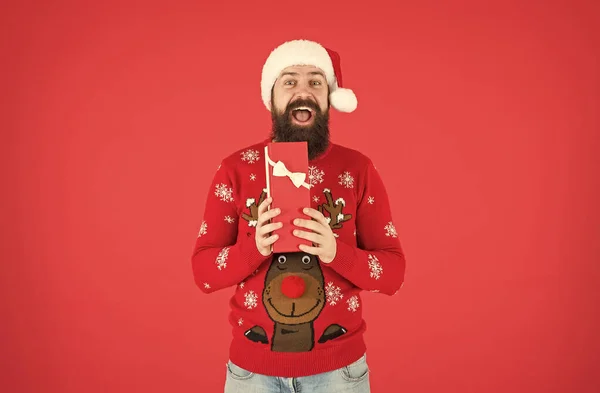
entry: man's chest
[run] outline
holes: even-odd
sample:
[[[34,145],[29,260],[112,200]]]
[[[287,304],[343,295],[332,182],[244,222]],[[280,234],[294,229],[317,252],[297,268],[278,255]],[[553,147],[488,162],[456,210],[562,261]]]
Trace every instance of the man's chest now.
[[[318,165],[309,165],[305,182],[310,185],[306,206],[316,209],[326,217],[332,230],[337,234],[341,232],[353,234],[355,226],[354,222],[357,205],[357,176],[353,171],[342,167],[340,168],[322,167]],[[250,226],[255,226],[258,215],[258,207],[267,196],[267,180],[264,162],[260,160],[253,165],[242,166],[237,173],[237,182],[236,199],[238,214],[241,219],[241,225],[245,222]],[[302,208],[298,206],[298,211]]]

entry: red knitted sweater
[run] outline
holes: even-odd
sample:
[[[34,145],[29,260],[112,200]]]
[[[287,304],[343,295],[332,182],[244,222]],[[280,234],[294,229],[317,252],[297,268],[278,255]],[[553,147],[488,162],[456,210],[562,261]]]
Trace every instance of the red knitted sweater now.
[[[326,152],[314,160],[309,161],[309,175],[306,181],[310,183],[312,207],[321,210],[328,219],[338,242],[335,260],[327,264],[303,252],[262,257],[255,244],[256,209],[265,196],[265,182],[264,141],[236,152],[224,159],[216,172],[207,197],[204,213],[192,258],[194,279],[199,288],[206,293],[236,286],[230,302],[230,321],[233,337],[229,355],[232,362],[248,370],[261,374],[283,377],[297,377],[327,372],[347,365],[360,358],[366,349],[363,335],[366,325],[362,317],[361,290],[392,295],[396,293],[404,282],[405,260],[391,212],[385,187],[372,161],[360,152],[332,143]]]

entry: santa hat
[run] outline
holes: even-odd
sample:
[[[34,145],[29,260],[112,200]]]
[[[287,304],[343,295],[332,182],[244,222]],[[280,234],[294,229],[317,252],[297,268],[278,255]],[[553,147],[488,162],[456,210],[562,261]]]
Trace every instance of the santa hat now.
[[[261,81],[261,93],[264,104],[269,109],[269,103],[271,99],[271,90],[281,71],[289,66],[310,65],[320,68],[325,73],[327,82],[329,86],[329,99],[332,107],[341,112],[351,112],[355,110],[357,106],[357,99],[353,91],[342,87],[342,76],[340,64],[340,57],[338,53],[315,42],[307,40],[294,40],[283,43],[271,52],[263,67]]]

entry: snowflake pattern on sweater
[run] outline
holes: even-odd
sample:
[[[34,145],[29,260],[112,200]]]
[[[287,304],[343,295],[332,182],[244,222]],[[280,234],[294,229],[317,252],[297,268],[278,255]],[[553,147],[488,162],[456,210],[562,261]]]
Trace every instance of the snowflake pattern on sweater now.
[[[323,183],[325,174],[324,171],[315,166],[309,166],[308,169],[308,179],[310,184],[313,185],[317,185],[321,183]]]
[[[360,307],[360,303],[358,297],[355,295],[347,299],[348,307],[347,309],[352,312],[356,312],[359,307]]]
[[[326,287],[326,297],[329,304],[329,305],[334,306],[342,299],[343,299],[343,292],[342,294],[341,289],[339,286],[335,286],[333,282],[328,282],[328,283]]]
[[[390,221],[384,228],[386,231],[386,236],[397,237],[397,233],[394,224]]]
[[[257,163],[260,158],[260,154],[258,150],[253,149],[249,149],[241,153],[241,157],[242,161],[252,164]]]
[[[338,176],[339,180],[339,184],[344,186],[346,188],[353,188],[354,186],[354,178],[350,173],[349,171],[346,171]]]
[[[225,184],[217,184],[215,187],[215,194],[221,201],[226,202],[233,202],[233,195],[232,197],[233,192],[232,188],[226,186],[228,185]]]
[[[227,266],[227,260],[229,252],[229,248],[225,246],[219,253],[215,261],[216,266],[217,264],[217,269],[220,270],[225,269]]]
[[[235,222],[235,219],[232,217],[228,215],[223,219],[228,223],[231,224]]]
[[[199,230],[198,237],[200,237],[206,234],[208,229],[206,221],[203,220]]]
[[[245,293],[244,297],[245,299],[244,304],[248,309],[252,309],[257,307],[258,303],[258,297],[256,293],[252,290],[248,291],[250,292]]]
[[[383,273],[383,268],[379,262],[376,256],[369,254],[369,259],[368,264],[369,262],[369,268],[371,272],[370,275],[371,277],[376,279],[377,280],[380,278]]]

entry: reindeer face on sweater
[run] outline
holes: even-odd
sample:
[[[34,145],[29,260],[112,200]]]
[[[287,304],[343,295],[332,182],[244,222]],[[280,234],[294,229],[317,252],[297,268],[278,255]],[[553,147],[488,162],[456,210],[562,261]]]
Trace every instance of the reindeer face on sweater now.
[[[325,304],[324,281],[323,274],[316,257],[302,252],[274,254],[272,262],[266,276],[263,294],[263,302],[271,319],[276,322],[289,325],[301,324],[313,321],[319,315]]]
[[[324,276],[317,258],[309,254],[301,252],[275,253],[266,276],[264,288],[262,295],[262,301],[271,320],[275,322],[273,334],[270,338],[264,328],[258,325],[246,330],[244,334],[250,341],[266,344],[270,342],[272,351],[283,352],[303,352],[312,350],[315,344],[314,329],[313,323],[326,305],[326,298],[324,290]],[[318,211],[325,215],[330,227],[334,230],[342,228],[343,223],[351,219],[352,215],[344,213],[345,202],[343,198],[334,199],[329,189],[324,189],[326,202],[318,206]],[[264,189],[257,203],[252,197],[245,202],[250,212],[241,214],[250,226],[255,226],[258,219],[258,207],[267,195]],[[347,329],[339,324],[330,324],[321,334],[318,343],[324,343],[346,334]]]

